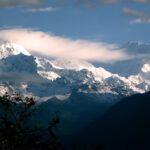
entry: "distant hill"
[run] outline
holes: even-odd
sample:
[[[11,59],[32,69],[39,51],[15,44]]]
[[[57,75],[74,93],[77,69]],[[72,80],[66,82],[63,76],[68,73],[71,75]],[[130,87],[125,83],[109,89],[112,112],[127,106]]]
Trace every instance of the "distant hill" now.
[[[109,108],[115,104],[123,98],[137,93],[145,93],[146,91],[150,91],[150,66],[149,62],[145,62],[140,68],[138,74],[130,75],[129,78],[122,76],[118,74],[114,74],[108,71],[101,67],[96,67],[88,62],[81,60],[75,60],[60,58],[52,60],[47,58],[39,57],[35,56],[31,54],[21,46],[10,42],[0,42],[0,96],[4,95],[7,91],[10,95],[16,92],[23,96],[34,97],[40,109],[36,113],[36,117],[32,119],[34,123],[37,118],[41,117],[44,125],[51,121],[50,116],[58,110],[61,122],[60,131],[60,135],[70,135],[77,132],[95,120],[106,112]],[[92,131],[92,127],[89,127],[88,132],[94,133],[100,128],[100,133],[103,128],[99,126],[104,122],[104,126],[114,121],[110,119],[110,122],[105,122],[105,117],[104,115],[102,122],[100,118],[100,125],[95,125],[95,131]],[[102,137],[104,137],[106,131],[105,129]],[[128,67],[122,67],[124,71]],[[134,70],[135,67],[130,66]],[[118,113],[121,115],[121,111]],[[112,116],[113,119],[116,118]],[[113,124],[110,126],[113,127]],[[118,117],[118,121],[120,121]],[[99,120],[95,123],[99,122]]]
[[[88,148],[93,147],[99,144],[103,144],[104,146],[104,150],[150,150],[150,96],[150,92],[143,94],[138,94],[125,98],[116,104],[108,111],[102,116],[94,122],[88,126],[85,130],[78,134],[77,139],[79,140],[74,140],[74,143],[81,146]]]

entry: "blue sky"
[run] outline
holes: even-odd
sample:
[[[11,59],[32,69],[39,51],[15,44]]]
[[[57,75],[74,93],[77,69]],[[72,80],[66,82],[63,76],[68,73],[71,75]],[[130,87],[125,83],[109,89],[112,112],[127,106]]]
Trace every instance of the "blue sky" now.
[[[126,17],[122,15],[122,8],[127,7],[138,10],[150,11],[150,4],[137,4],[133,3],[131,4],[127,3],[121,4],[116,4],[101,4],[98,8],[94,9],[88,9],[81,6],[75,5],[69,5],[65,7],[63,6],[53,6],[57,8],[57,9],[53,11],[47,12],[26,12],[26,10],[30,8],[24,7],[6,8],[0,9],[0,19],[1,17],[0,26],[1,28],[6,27],[15,27],[34,28],[38,28],[43,31],[50,32],[56,35],[72,38],[79,39],[85,39],[97,41],[101,41],[113,43],[125,43],[129,41],[140,41],[149,42],[150,28],[150,23],[142,23],[130,24],[131,18]],[[52,7],[49,3],[43,7]]]
[[[44,5],[40,5],[35,7],[27,3],[25,7],[22,3],[17,5],[17,0],[13,7],[9,3],[10,0],[6,0],[8,1],[7,6],[1,6],[0,11],[0,30],[19,28],[31,29],[41,31],[45,33],[50,33],[56,36],[67,38],[75,40],[89,40],[95,42],[103,42],[111,44],[117,44],[121,45],[127,42],[131,41],[135,41],[150,42],[150,0],[145,0],[147,3],[143,3],[144,0],[138,0],[142,3],[132,2],[126,2],[122,3],[116,2],[117,3],[106,4],[102,2],[98,2],[96,7],[89,4],[90,0],[88,1],[87,5],[80,5],[73,2],[62,4],[53,4],[50,2],[45,2]],[[43,11],[47,8],[52,8],[52,10]],[[0,6],[1,2],[5,0],[0,0]],[[133,1],[139,1],[137,0],[130,0]],[[126,11],[123,10],[127,7]],[[90,6],[91,8],[86,8]],[[134,21],[137,19],[138,21]],[[37,0],[31,0],[36,1]]]

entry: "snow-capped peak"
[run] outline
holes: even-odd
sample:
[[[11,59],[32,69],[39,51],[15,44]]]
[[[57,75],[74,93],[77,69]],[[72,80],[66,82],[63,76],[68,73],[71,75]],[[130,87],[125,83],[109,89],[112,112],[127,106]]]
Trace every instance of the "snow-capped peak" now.
[[[90,67],[89,66],[88,71],[92,72],[96,81],[101,81],[106,79],[107,78],[111,77],[113,75],[111,73],[107,71],[103,68],[99,67],[100,68],[97,68],[93,66],[94,67]]]
[[[53,61],[51,61],[51,65],[52,63],[55,67],[64,69],[71,70],[79,71],[84,69],[90,72],[92,72],[93,75],[95,80],[97,81],[101,81],[111,76],[112,76],[112,74],[104,69],[105,68],[100,68],[102,67],[98,68],[94,67],[93,65],[85,61],[81,60],[77,60],[63,59],[57,59]]]
[[[142,72],[147,73],[145,72],[150,72],[150,63],[147,63],[146,65],[145,63],[141,70]]]
[[[60,58],[53,61],[51,61],[51,63],[59,68],[61,68],[69,70],[74,70],[79,71],[83,69],[85,69],[89,70],[87,69],[93,67],[93,65],[85,61],[72,59],[62,59],[64,58],[60,59]]]
[[[0,44],[0,59],[5,58],[11,55],[17,55],[21,53],[25,55],[30,56],[31,54],[21,46],[14,43],[6,42],[2,42],[4,43]]]
[[[74,89],[80,92],[90,93],[95,94],[101,94],[101,93],[114,95],[114,97],[121,95],[128,95],[140,92],[141,94],[146,89],[148,89],[143,80],[143,78],[146,80],[148,75],[144,73],[145,72],[150,70],[148,64],[144,66],[142,70],[144,74],[141,73],[137,78],[132,77],[128,79],[124,77],[119,76],[118,74],[114,74],[100,67],[98,68],[87,62],[82,60],[66,59],[61,58],[54,60],[33,56],[32,56],[22,47],[13,43],[5,42],[0,45],[0,58],[2,62],[2,66],[1,70],[6,74],[9,72],[13,73],[14,77],[16,72],[32,74],[33,76],[38,77],[32,82],[27,82],[21,79],[21,83],[25,84],[27,86],[21,86],[12,82],[12,87],[15,89],[11,91],[20,89],[27,94],[30,94],[36,96],[43,97],[47,97],[55,95],[66,95],[71,93]],[[4,87],[11,87],[4,83]],[[3,88],[3,92],[7,90],[6,88]],[[10,57],[9,56],[13,55],[18,55],[18,56],[14,56]],[[24,55],[19,55],[18,54],[22,53]],[[7,59],[1,59],[5,57]],[[144,85],[144,90],[142,89]]]

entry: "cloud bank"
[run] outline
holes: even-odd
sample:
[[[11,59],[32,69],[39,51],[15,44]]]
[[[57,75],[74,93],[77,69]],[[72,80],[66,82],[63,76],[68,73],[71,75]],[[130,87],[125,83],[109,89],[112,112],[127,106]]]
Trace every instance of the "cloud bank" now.
[[[26,12],[50,12],[55,10],[56,9],[52,7],[49,7],[45,8],[37,8],[27,9]]]
[[[69,3],[71,2],[81,4],[87,4],[89,7],[94,5],[98,3],[104,3],[108,4],[119,3],[129,2],[134,3],[149,3],[150,1],[150,0],[0,0],[0,7],[9,7],[24,6],[37,6],[47,3],[45,2],[50,2],[58,4],[61,3],[65,3],[69,2]]]
[[[108,44],[100,42],[95,42],[84,40],[74,40],[67,38],[56,36],[50,33],[45,33],[40,31],[36,31],[29,29],[10,29],[6,30],[1,30],[0,33],[0,40],[6,40],[23,46],[29,51],[32,53],[39,53],[37,54],[48,56],[46,57],[61,58],[78,59],[91,61],[95,61],[109,63],[121,60],[129,59],[129,56],[122,50],[118,50],[118,46],[110,44]]]
[[[132,23],[150,23],[150,13],[142,11],[138,11],[130,8],[124,8],[123,11],[123,13],[125,16],[135,18],[135,19],[130,22]]]
[[[98,0],[99,2],[108,3],[116,3],[127,2],[131,2],[134,3],[132,2],[137,3],[146,3],[150,2],[150,0]],[[92,1],[93,0],[91,0],[91,1]]]
[[[43,4],[43,0],[0,0],[0,7],[10,7],[25,6],[38,6]]]

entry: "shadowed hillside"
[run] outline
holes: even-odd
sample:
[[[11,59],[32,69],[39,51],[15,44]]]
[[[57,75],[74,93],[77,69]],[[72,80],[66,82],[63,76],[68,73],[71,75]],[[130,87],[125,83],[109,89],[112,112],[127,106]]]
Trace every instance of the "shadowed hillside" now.
[[[148,93],[142,94],[138,94],[124,99],[115,105],[107,112],[101,117],[90,125],[87,129],[81,132],[79,136],[77,136],[77,141],[81,144],[78,145],[86,146],[86,148],[90,148],[90,146],[95,146],[99,144],[104,144],[104,150],[149,150],[150,148],[149,140],[150,138],[150,92]]]

